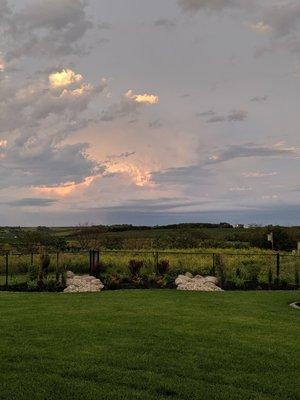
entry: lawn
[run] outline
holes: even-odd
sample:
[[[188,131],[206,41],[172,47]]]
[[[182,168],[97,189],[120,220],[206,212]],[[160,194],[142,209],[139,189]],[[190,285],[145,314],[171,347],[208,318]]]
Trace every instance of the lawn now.
[[[169,291],[128,290],[76,295],[36,293],[0,293],[0,400],[42,399],[107,399],[111,400],[158,399],[202,399],[206,400],[221,399],[235,400],[300,399],[299,375],[300,341],[300,311],[288,307],[289,302],[300,300],[300,292],[242,292],[204,293]]]

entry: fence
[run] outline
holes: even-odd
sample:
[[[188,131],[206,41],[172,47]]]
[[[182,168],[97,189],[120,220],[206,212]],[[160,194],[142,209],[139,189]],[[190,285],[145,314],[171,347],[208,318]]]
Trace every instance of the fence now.
[[[192,251],[155,251],[145,250],[141,251],[127,250],[91,250],[87,251],[50,253],[50,273],[54,273],[58,270],[70,270],[78,274],[90,274],[94,267],[100,263],[105,264],[109,272],[117,274],[126,274],[129,261],[134,259],[143,261],[143,274],[154,273],[160,261],[167,259],[170,265],[169,273],[173,275],[189,271],[195,274],[212,275],[219,274],[221,267],[228,281],[234,281],[256,279],[263,284],[281,280],[294,287],[299,287],[300,263],[300,256],[295,254],[262,252],[255,253],[237,252],[233,253],[225,252],[221,253]],[[28,282],[30,269],[34,266],[39,267],[39,254],[33,253],[18,253],[8,252],[0,256],[0,286],[3,291],[11,285]]]

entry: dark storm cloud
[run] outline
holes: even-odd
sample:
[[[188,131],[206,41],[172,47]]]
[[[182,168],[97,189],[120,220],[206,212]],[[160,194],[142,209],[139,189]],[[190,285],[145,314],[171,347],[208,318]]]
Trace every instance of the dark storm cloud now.
[[[38,198],[22,198],[24,199],[17,200],[7,203],[9,206],[14,207],[46,207],[50,206],[58,201],[59,200],[54,199]]]

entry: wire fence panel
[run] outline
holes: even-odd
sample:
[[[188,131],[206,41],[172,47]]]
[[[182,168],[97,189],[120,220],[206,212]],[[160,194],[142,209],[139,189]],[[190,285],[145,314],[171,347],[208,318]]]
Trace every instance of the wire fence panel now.
[[[229,286],[234,283],[236,288],[243,288],[243,282],[255,282],[265,288],[280,282],[283,289],[287,285],[295,288],[299,288],[300,262],[300,256],[296,254],[276,253],[247,253],[243,251],[236,253],[216,253],[212,251],[202,252],[193,250],[189,251],[168,250],[164,251],[148,250],[90,250],[92,251],[58,252],[49,254],[50,259],[49,270],[49,275],[53,276],[58,272],[70,270],[76,274],[91,274],[95,265],[102,264],[107,272],[125,275],[129,273],[129,264],[131,260],[142,261],[142,267],[140,273],[146,275],[155,274],[159,263],[167,262],[169,266],[168,273],[173,276],[187,272],[194,274],[220,276],[225,286],[225,281]],[[29,253],[25,254],[17,253],[2,253],[0,257],[0,287],[3,291],[8,286],[26,283],[30,278],[32,270],[38,271],[41,261],[40,254]]]

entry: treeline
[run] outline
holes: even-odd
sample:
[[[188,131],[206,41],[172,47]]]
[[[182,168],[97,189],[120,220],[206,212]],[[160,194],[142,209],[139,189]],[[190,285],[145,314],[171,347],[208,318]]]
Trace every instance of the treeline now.
[[[234,229],[230,224],[224,223],[217,224],[199,223],[187,223],[150,227],[144,226],[138,227],[131,225],[118,225],[108,226],[100,225],[90,226],[86,225],[69,228],[51,228],[45,227],[31,228],[2,228],[0,250],[5,251],[12,249],[34,252],[41,247],[46,247],[55,250],[103,248],[112,250],[131,249],[181,249],[204,248],[227,248],[246,249],[252,247],[285,251],[295,250],[300,239],[300,227],[287,227],[273,226],[244,228],[240,227]],[[273,244],[268,239],[268,234],[273,233]]]

